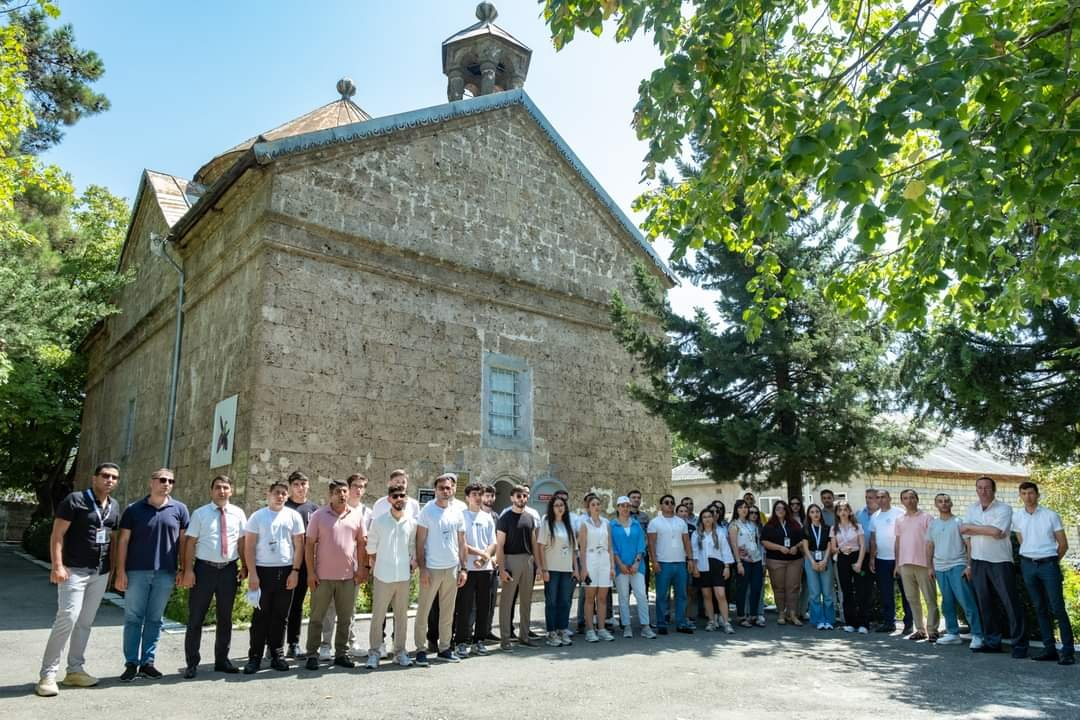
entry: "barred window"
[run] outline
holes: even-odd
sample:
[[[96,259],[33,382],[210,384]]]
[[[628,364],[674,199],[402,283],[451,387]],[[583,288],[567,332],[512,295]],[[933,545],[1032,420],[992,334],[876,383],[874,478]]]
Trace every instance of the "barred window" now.
[[[491,368],[489,391],[490,395],[488,419],[490,434],[497,437],[512,438],[518,437],[520,430],[520,419],[519,372],[496,367]]]

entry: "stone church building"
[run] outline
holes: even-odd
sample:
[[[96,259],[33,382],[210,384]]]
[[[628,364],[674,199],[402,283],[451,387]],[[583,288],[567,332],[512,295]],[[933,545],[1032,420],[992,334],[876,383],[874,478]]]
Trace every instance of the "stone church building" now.
[[[145,493],[146,477],[167,458],[178,479],[176,494],[192,504],[206,502],[210,477],[221,472],[234,478],[237,502],[250,508],[261,504],[268,482],[300,468],[313,479],[313,496],[325,498],[325,480],[363,471],[377,495],[394,467],[408,469],[414,494],[445,470],[498,485],[502,497],[515,482],[532,484],[534,506],[562,486],[570,490],[575,504],[592,488],[608,499],[639,486],[651,506],[671,481],[668,431],[626,395],[635,364],[616,342],[607,316],[611,292],[632,293],[632,264],[643,261],[668,288],[676,279],[522,89],[532,52],[494,23],[494,7],[481,3],[478,22],[442,43],[448,103],[373,119],[353,102],[354,84],[338,82],[339,99],[221,153],[202,166],[190,180],[147,170],[141,179],[119,269],[134,275],[117,300],[121,312],[102,322],[84,345],[90,363],[77,476],[87,478],[96,462],[117,461],[123,469],[122,496],[129,501]],[[170,381],[179,336],[173,424]],[[218,419],[215,408],[235,397],[235,412]],[[223,434],[228,462],[213,467]],[[177,319],[179,278],[183,277],[182,322]]]

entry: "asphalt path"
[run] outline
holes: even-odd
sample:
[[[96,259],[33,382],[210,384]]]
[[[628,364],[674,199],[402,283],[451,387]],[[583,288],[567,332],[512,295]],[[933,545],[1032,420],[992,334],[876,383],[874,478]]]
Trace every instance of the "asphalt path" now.
[[[36,698],[32,690],[56,606],[56,595],[45,570],[0,544],[0,719],[22,720],[66,718],[362,718],[366,720],[389,718],[746,718],[899,720],[932,717],[980,720],[1030,719],[1080,720],[1080,666],[1065,667],[999,656],[973,655],[963,646],[940,647],[880,634],[862,636],[772,624],[765,629],[739,630],[734,636],[703,632],[588,644],[579,635],[572,647],[517,648],[511,653],[497,651],[456,664],[434,662],[430,668],[400,668],[386,664],[377,671],[323,667],[318,673],[296,668],[284,673],[266,669],[254,675],[221,675],[204,664],[195,680],[182,680],[183,633],[163,633],[156,666],[167,674],[162,680],[119,684],[123,611],[103,603],[87,651],[87,670],[103,679],[97,688],[62,690],[57,698]],[[236,630],[233,637],[233,659],[241,664],[247,647],[247,631]],[[212,655],[213,631],[203,635],[203,656]],[[533,628],[542,630],[543,606],[535,605]],[[367,621],[360,621],[362,637],[366,637]]]

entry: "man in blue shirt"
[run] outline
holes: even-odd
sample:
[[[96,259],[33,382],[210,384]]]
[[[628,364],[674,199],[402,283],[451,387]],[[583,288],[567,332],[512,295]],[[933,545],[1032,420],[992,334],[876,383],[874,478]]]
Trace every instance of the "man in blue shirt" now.
[[[117,551],[116,589],[125,593],[125,618],[123,634],[125,669],[120,678],[121,682],[131,682],[138,674],[154,680],[163,676],[154,665],[157,644],[160,634],[164,609],[174,586],[182,580],[180,554],[189,520],[189,512],[184,504],[170,497],[176,480],[171,470],[163,468],[151,474],[149,495],[129,505],[121,517]]]

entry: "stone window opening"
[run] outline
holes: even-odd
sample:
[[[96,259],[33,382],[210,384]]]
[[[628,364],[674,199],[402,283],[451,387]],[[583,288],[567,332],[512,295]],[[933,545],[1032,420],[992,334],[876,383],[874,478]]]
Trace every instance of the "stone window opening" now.
[[[532,447],[532,409],[533,405],[532,372],[525,359],[486,351],[482,359],[482,393],[481,398],[482,446],[498,449],[531,451]]]

